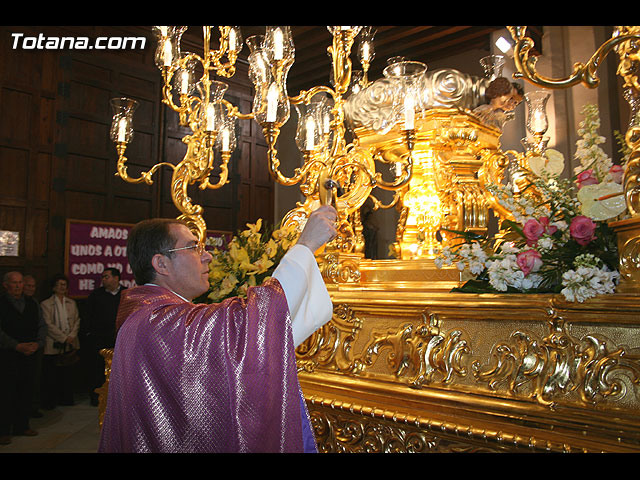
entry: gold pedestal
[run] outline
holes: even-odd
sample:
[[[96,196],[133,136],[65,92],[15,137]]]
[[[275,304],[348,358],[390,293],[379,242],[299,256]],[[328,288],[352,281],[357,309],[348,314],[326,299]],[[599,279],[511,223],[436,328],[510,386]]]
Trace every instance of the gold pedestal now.
[[[617,292],[634,293],[640,293],[640,216],[609,223],[617,235],[617,239],[620,262],[619,270],[620,272],[620,282],[617,288]]]

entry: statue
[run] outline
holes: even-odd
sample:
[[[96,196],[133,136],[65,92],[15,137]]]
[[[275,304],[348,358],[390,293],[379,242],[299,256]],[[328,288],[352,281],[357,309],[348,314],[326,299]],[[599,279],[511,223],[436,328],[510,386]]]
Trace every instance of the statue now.
[[[506,77],[499,77],[490,82],[485,92],[485,97],[488,103],[479,106],[473,110],[473,113],[479,117],[485,124],[502,129],[505,123],[513,119],[514,115],[514,111],[518,104],[523,100],[524,92],[521,86],[515,82],[510,82]]]

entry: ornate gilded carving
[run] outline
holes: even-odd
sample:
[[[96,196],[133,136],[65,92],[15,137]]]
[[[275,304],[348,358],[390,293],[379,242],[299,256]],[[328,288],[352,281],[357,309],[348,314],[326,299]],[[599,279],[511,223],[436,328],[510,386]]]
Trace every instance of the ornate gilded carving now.
[[[94,391],[98,394],[98,410],[99,414],[98,419],[100,428],[102,427],[104,416],[106,411],[109,380],[113,355],[113,349],[101,349],[99,353],[103,356],[105,363],[105,383]]]
[[[361,275],[359,266],[359,262],[362,256],[358,254],[349,254],[334,251],[325,253],[320,256],[320,269],[323,277],[327,283],[333,284],[355,282],[359,282]]]
[[[296,349],[298,369],[311,372],[319,366],[339,371],[352,371],[352,343],[362,327],[362,322],[347,305],[336,305],[334,309],[332,320],[317,331]]]
[[[459,440],[453,439],[424,430],[368,417],[357,417],[352,415],[333,412],[329,413],[311,410],[310,415],[320,453],[452,453],[493,452],[500,451],[486,446],[470,445]]]
[[[541,335],[520,327],[505,337],[497,337],[489,347],[486,357],[478,351],[480,345],[473,345],[469,335],[461,328],[445,329],[446,318],[439,314],[423,312],[419,320],[400,323],[396,326],[370,330],[366,342],[354,352],[353,347],[358,335],[367,334],[362,328],[365,318],[358,318],[348,305],[340,305],[336,307],[332,321],[320,330],[298,350],[298,362],[301,370],[312,372],[318,367],[328,371],[338,371],[346,375],[372,377],[388,375],[415,389],[430,386],[471,385],[493,392],[536,402],[553,409],[558,403],[581,402],[592,406],[607,401],[619,401],[626,397],[629,387],[640,396],[640,349],[619,345],[599,333],[588,332],[576,337],[570,333],[570,327],[552,302],[547,307],[546,318],[548,333]]]
[[[640,356],[637,349],[613,345],[601,335],[589,334],[577,339],[570,335],[564,321],[553,307],[549,307],[550,334],[540,339],[534,335],[521,330],[514,331],[507,341],[500,342],[495,345],[492,352],[493,364],[484,370],[478,359],[472,363],[472,371],[478,381],[487,383],[490,389],[498,391],[502,385],[507,392],[513,395],[531,398],[544,405],[554,407],[560,398],[574,391],[578,392],[582,401],[594,405],[606,398],[615,400],[624,397],[626,391],[625,382],[620,378],[621,373],[632,373],[634,387],[640,385]]]

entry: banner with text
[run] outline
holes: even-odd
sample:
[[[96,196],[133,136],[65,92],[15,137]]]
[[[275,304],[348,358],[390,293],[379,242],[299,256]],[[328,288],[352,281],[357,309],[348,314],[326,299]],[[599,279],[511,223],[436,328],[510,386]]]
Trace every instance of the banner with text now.
[[[69,280],[69,287],[68,296],[73,297],[86,297],[95,289],[101,286],[101,276],[106,268],[116,267],[121,273],[121,285],[128,287],[135,286],[135,280],[127,259],[127,243],[129,232],[133,225],[68,219],[66,229],[65,272]],[[207,250],[219,249],[224,250],[232,238],[231,232],[208,230],[206,242]]]

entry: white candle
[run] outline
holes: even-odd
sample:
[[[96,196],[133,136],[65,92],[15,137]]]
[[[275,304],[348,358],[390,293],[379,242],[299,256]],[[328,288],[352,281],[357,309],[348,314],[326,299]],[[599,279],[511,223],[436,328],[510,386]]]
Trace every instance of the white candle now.
[[[207,131],[211,131],[215,130],[215,114],[214,105],[212,104],[208,104],[206,108],[206,129]]]
[[[229,32],[229,50],[234,51],[236,50],[236,34],[235,29],[231,28]]]
[[[163,51],[163,56],[164,66],[168,67],[171,66],[172,62],[172,51],[171,42],[167,39],[164,44]]]
[[[267,105],[266,122],[276,122],[277,107],[278,93],[276,84],[272,83],[268,90],[267,99]]]
[[[282,60],[283,56],[283,34],[279,27],[274,32],[274,60]]]
[[[118,124],[118,134],[117,138],[118,142],[125,142],[126,140],[127,128],[127,119],[125,118],[121,118]]]
[[[414,104],[414,100],[412,95],[406,95],[404,102],[404,114],[405,130],[414,130],[414,121],[415,115]]]
[[[314,138],[315,130],[315,124],[314,119],[310,117],[306,119],[306,143],[305,141],[306,149],[309,151],[313,150],[315,146]]]
[[[221,148],[223,152],[228,152],[230,151],[229,144],[230,144],[229,137],[229,133],[228,129],[224,128],[222,132],[222,148]]]
[[[189,72],[185,70],[181,72],[181,92],[182,94],[186,94],[188,93],[189,81]]]
[[[362,56],[364,61],[368,61],[369,59],[369,44],[370,43],[367,42],[363,43]]]

